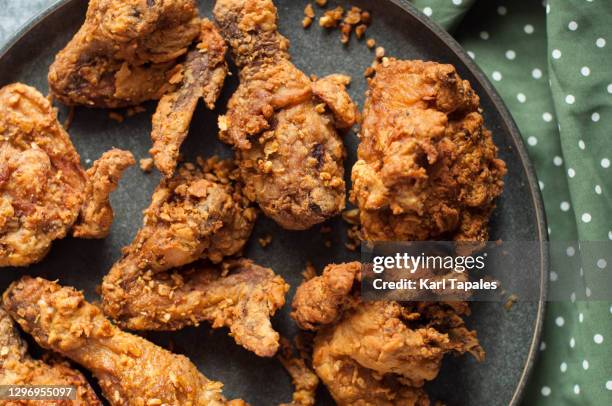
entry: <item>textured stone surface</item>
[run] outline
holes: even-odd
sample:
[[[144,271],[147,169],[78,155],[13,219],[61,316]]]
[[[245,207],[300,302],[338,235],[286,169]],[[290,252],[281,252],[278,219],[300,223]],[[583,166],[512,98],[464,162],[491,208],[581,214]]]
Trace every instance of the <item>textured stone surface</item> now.
[[[9,39],[26,23],[32,18],[49,6],[57,2],[59,0],[0,0],[0,48],[4,46]]]

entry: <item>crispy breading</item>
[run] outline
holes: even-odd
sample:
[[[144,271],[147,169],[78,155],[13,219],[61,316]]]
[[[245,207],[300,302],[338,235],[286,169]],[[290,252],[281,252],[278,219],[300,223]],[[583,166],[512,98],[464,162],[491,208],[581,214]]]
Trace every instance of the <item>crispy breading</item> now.
[[[113,213],[109,198],[110,193],[115,190],[124,171],[129,167],[135,164],[135,160],[133,156],[130,152],[117,149],[113,149],[104,153],[86,172],[87,178],[87,182],[85,190],[85,200],[78,219],[72,230],[73,236],[80,238],[105,238],[109,233],[113,218]]]
[[[281,277],[274,274],[272,270],[258,266],[247,260],[229,261],[217,266],[207,265],[184,269],[177,269],[201,259],[206,259],[218,264],[225,257],[238,254],[250,236],[256,216],[255,209],[251,207],[234,180],[236,169],[231,162],[212,159],[199,168],[191,164],[183,166],[173,178],[163,180],[154,193],[151,204],[145,212],[144,225],[130,245],[124,249],[124,255],[113,267],[102,283],[103,309],[106,314],[127,328],[141,330],[175,330],[207,320],[215,327],[227,326],[237,343],[261,356],[272,356],[277,352],[279,336],[271,326],[270,318],[284,303],[288,286]]]
[[[336,129],[353,126],[357,115],[356,107],[344,89],[350,80],[347,76],[334,75],[317,84],[291,63],[288,48],[290,42],[277,31],[277,12],[272,0],[217,0],[213,13],[223,35],[231,47],[234,60],[240,71],[240,85],[229,101],[227,114],[219,118],[220,138],[234,147],[240,166],[247,197],[259,204],[265,214],[287,229],[306,229],[340,212],[345,206],[345,189],[343,165],[345,150]]]
[[[145,405],[225,405],[226,401],[221,392],[223,384],[206,378],[186,357],[174,354],[140,337],[121,331],[106,319],[99,308],[87,302],[81,293],[71,287],[62,287],[56,283],[39,278],[23,277],[8,288],[3,297],[5,308],[23,329],[34,338],[39,345],[63,355],[90,370],[97,379],[105,397],[112,406]]]
[[[282,404],[279,406],[314,406],[316,402],[316,391],[319,383],[319,379],[315,373],[307,363],[309,355],[305,353],[299,348],[294,348],[287,339],[281,339],[281,351],[278,357],[280,361],[291,377],[294,388],[291,402]]]
[[[44,360],[38,360],[31,357],[28,353],[27,344],[20,336],[10,316],[4,309],[0,308],[0,385],[46,385],[69,386],[75,387],[76,396],[74,400],[7,400],[0,402],[5,406],[97,406],[102,404],[84,376],[77,370],[71,367],[65,360],[51,356]]]
[[[134,106],[148,100],[158,99],[171,87],[168,81],[179,58],[186,54],[190,46],[200,33],[200,21],[195,0],[146,1],[142,0],[90,0],[85,21],[75,36],[57,56],[50,68],[48,77],[50,90],[55,97],[65,104],[112,108]]]
[[[209,321],[214,328],[227,327],[237,343],[261,356],[270,357],[277,352],[279,345],[279,335],[272,326],[270,318],[285,302],[285,295],[289,287],[284,280],[270,269],[259,266],[246,259],[224,261],[221,266],[205,265],[179,271],[154,274],[150,271],[135,279],[123,279],[118,283],[126,298],[115,321],[126,328],[133,330],[175,330],[192,325],[198,325],[200,321]]]
[[[370,80],[363,117],[357,161],[352,170],[353,188],[350,199],[359,207],[364,239],[373,241],[442,239],[483,242],[488,239],[488,220],[495,205],[494,201],[502,192],[506,164],[497,158],[498,152],[490,133],[484,126],[483,118],[479,110],[479,99],[469,84],[458,76],[453,66],[424,61],[402,61],[389,58],[386,63],[377,65],[374,78]]]
[[[346,309],[353,307],[359,302],[351,293],[356,282],[360,280],[361,264],[356,262],[341,264],[331,264],[325,268],[322,275],[311,278],[301,285],[297,290],[292,303],[293,311],[291,315],[300,328],[307,330],[315,330],[323,325],[332,324],[338,321]]]
[[[172,176],[178,161],[180,147],[187,135],[193,115],[199,100],[203,99],[207,107],[212,110],[221,91],[227,72],[227,65],[225,61],[226,47],[224,40],[212,22],[204,19],[198,45],[187,54],[186,58],[179,71],[174,74],[180,78],[175,89],[162,97],[152,120],[153,126],[152,132],[153,146],[150,152],[154,159],[156,167],[166,176]]]
[[[475,332],[466,328],[463,317],[469,314],[469,308],[466,302],[435,303],[411,302],[402,305],[393,301],[364,302],[360,300],[354,283],[360,270],[360,263],[329,265],[322,275],[311,279],[299,286],[294,300],[292,316],[301,328],[316,330],[313,354],[313,367],[339,405],[429,405],[428,398],[422,387],[425,382],[432,380],[437,376],[444,355],[448,353],[462,354],[469,351],[479,360],[484,359],[484,352],[477,339]]]
[[[225,62],[226,45],[213,23],[198,16],[197,3],[193,0],[146,1],[142,0],[90,0],[85,22],[73,39],[57,56],[49,71],[49,85],[53,96],[65,104],[112,108],[137,106],[146,101],[161,99],[153,119],[153,147],[150,151],[159,170],[169,177],[175,170],[181,145],[187,135],[192,117],[198,102],[202,98],[211,110],[214,106],[227,74],[227,66]],[[123,116],[111,111],[110,117],[123,121]]]
[[[64,238],[75,223],[87,222],[88,226],[76,224],[75,236],[98,238],[105,237],[112,221],[112,211],[108,202],[108,195],[114,188],[123,170],[135,161],[129,152],[118,150],[109,151],[86,172],[81,166],[80,158],[67,133],[57,120],[57,114],[48,100],[32,87],[17,83],[3,87],[0,92],[0,266],[26,266],[39,261],[47,254],[54,240]],[[102,221],[93,230],[91,221]]]

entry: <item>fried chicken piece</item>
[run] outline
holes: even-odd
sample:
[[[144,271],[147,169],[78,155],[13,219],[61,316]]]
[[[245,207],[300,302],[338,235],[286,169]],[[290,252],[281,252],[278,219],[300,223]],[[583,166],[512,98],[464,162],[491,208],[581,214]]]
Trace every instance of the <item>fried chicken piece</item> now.
[[[277,12],[272,0],[217,0],[214,10],[214,14],[223,35],[232,48],[234,60],[240,71],[240,85],[229,101],[227,114],[219,118],[220,138],[233,146],[239,161],[246,194],[249,199],[257,202],[265,214],[287,229],[297,230],[306,229],[339,213],[345,207],[345,188],[343,167],[344,147],[336,129],[346,129],[355,123],[358,112],[345,89],[351,78],[341,75],[335,75],[313,82],[291,63],[288,51],[289,41],[277,31]]]
[[[67,357],[89,369],[98,380],[104,395],[112,405],[224,405],[226,401],[221,393],[222,383],[209,380],[184,356],[171,353],[140,337],[123,332],[106,319],[99,308],[85,301],[83,295],[75,289],[39,278],[32,278],[26,276],[11,285],[4,294],[4,307],[26,332],[32,335],[38,344]]]
[[[256,211],[243,196],[239,186],[228,178],[228,173],[234,170],[231,161],[220,161],[212,159],[197,166],[189,162],[181,167],[176,175],[169,179],[163,179],[154,192],[150,206],[144,212],[144,225],[130,245],[124,249],[124,256],[113,268],[111,274],[117,271],[122,275],[121,279],[125,279],[128,275],[137,274],[142,270],[150,270],[155,273],[165,271],[191,263],[202,258],[207,258],[217,264],[223,257],[236,254],[241,250],[251,233],[256,217]],[[212,171],[220,171],[221,179]]]
[[[191,44],[197,39],[201,29],[201,22],[195,0],[90,0],[85,22],[74,37],[63,50],[58,53],[48,75],[49,86],[53,96],[68,105],[84,105],[94,107],[116,108],[138,105],[147,100],[159,99],[171,87],[169,81],[178,59],[186,54]]]
[[[338,406],[430,406],[430,401],[423,388],[403,385],[401,377],[390,374],[382,376],[374,371],[360,365],[349,357],[339,357],[333,352],[334,348],[322,342],[315,355],[317,364],[316,369],[318,375],[327,387]]]
[[[76,237],[99,238],[106,236],[112,220],[112,213],[108,201],[108,195],[114,188],[123,170],[135,161],[129,152],[114,150],[106,154],[86,173],[80,164],[80,158],[65,130],[57,120],[57,115],[49,101],[33,88],[19,83],[5,86],[0,91],[0,266],[26,266],[39,261],[47,254],[53,240],[63,238],[76,223],[80,223],[74,228]],[[95,228],[92,221],[102,221]]]
[[[192,0],[147,1],[143,0],[90,0],[85,23],[64,50],[59,53],[49,71],[49,84],[53,95],[65,104],[112,108],[135,106],[149,100],[161,99],[154,116],[152,137],[154,144],[151,151],[158,169],[168,177],[172,175],[175,169],[181,144],[187,135],[190,123],[199,99],[203,98],[208,107],[212,109],[219,95],[227,73],[227,66],[225,62],[226,45],[213,23],[206,19],[199,19],[196,2]]]
[[[401,61],[390,58],[388,63],[378,65],[375,70],[376,76],[370,80],[363,116],[357,162],[352,171],[353,188],[350,199],[359,207],[364,239],[373,241],[447,239],[457,241],[485,242],[488,238],[488,221],[494,206],[494,201],[502,192],[506,164],[496,156],[498,151],[479,111],[479,99],[469,84],[458,76],[453,66],[421,61]]]
[[[288,340],[282,338],[281,342],[282,350],[278,358],[291,377],[293,385],[295,387],[291,402],[282,404],[279,406],[314,406],[316,402],[316,391],[319,383],[319,379],[312,369],[306,363],[307,354],[302,353],[302,351],[297,352]]]
[[[357,306],[358,300],[352,294],[355,282],[360,280],[361,265],[358,261],[344,264],[331,264],[325,268],[322,275],[312,278],[301,285],[297,290],[292,303],[293,311],[291,315],[300,328],[307,330],[317,330],[320,326],[335,323],[340,319],[345,310]]]
[[[425,382],[434,379],[438,374],[443,356],[448,353],[462,354],[470,351],[479,361],[485,357],[476,337],[476,333],[467,329],[462,316],[470,314],[467,302],[432,303],[422,302],[410,302],[404,305],[392,301],[364,302],[359,299],[354,283],[360,269],[360,263],[329,265],[322,275],[311,279],[299,286],[294,299],[292,316],[301,328],[318,331],[314,341],[313,366],[317,374],[327,386],[337,403],[341,405],[429,405],[428,398],[422,387]]]
[[[45,361],[33,359],[27,352],[27,344],[20,336],[12,320],[6,311],[0,308],[0,385],[44,385],[75,386],[76,400],[62,400],[48,401],[36,400],[6,401],[1,403],[6,406],[69,406],[73,405],[86,406],[103,405],[83,375],[77,370],[71,367],[67,362],[56,357]]]
[[[186,59],[178,75],[180,79],[176,89],[162,97],[153,118],[152,138],[154,143],[150,152],[154,159],[156,167],[166,176],[172,176],[178,160],[180,146],[186,137],[188,132],[190,123],[199,99],[203,98],[207,107],[212,110],[221,91],[227,72],[227,65],[225,61],[226,47],[225,42],[214,25],[206,19],[202,24],[202,30],[199,45],[187,54]]]
[[[220,266],[207,266],[184,270],[175,269],[204,257],[217,264],[225,257],[237,254],[243,247],[251,233],[256,216],[255,209],[251,208],[236,184],[230,179],[235,171],[230,162],[210,160],[202,169],[188,164],[172,178],[163,180],[154,193],[150,207],[145,212],[144,225],[130,246],[124,249],[124,257],[114,265],[102,283],[103,309],[106,314],[127,328],[141,330],[174,330],[197,324],[203,320],[211,321],[214,327],[228,326],[237,343],[261,356],[272,356],[277,352],[279,335],[272,328],[270,318],[284,303],[288,285],[269,269],[258,266],[247,260],[230,261]]]
[[[212,322],[212,328],[227,327],[238,344],[260,356],[271,357],[277,352],[279,345],[279,335],[273,328],[270,319],[285,302],[285,295],[289,287],[284,280],[270,269],[259,266],[246,259],[225,261],[221,266],[208,265],[187,270],[154,274],[149,271],[135,279],[121,280],[119,285],[126,298],[115,319],[120,325],[132,330],[175,330],[192,325],[198,325],[201,320]],[[105,312],[114,314],[113,304],[109,305],[105,299]]]
[[[117,149],[113,149],[104,153],[86,172],[87,178],[87,182],[85,191],[86,199],[81,209],[80,216],[76,224],[72,230],[74,236],[81,238],[105,238],[109,233],[113,218],[113,213],[108,196],[115,190],[124,171],[129,167],[135,164],[135,160],[133,156],[130,152]]]

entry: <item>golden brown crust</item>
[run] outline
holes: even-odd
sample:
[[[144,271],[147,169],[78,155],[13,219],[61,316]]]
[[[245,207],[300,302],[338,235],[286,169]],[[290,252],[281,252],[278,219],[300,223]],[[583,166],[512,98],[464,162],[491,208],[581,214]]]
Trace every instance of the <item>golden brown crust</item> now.
[[[75,235],[93,238],[104,237],[112,220],[112,211],[108,202],[108,195],[115,187],[122,170],[131,163],[128,152],[117,150],[110,151],[86,173],[80,165],[80,158],[67,133],[57,120],[57,114],[48,100],[32,87],[17,83],[2,87],[0,94],[0,266],[25,266],[40,261],[50,249],[53,240],[65,237],[77,220],[80,212],[84,215],[81,220],[102,222],[99,229],[86,231],[79,225]]]
[[[282,338],[281,342],[282,350],[279,354],[278,358],[291,377],[292,382],[294,386],[294,390],[291,403],[282,403],[280,406],[314,406],[316,402],[316,392],[319,383],[319,379],[316,374],[307,363],[308,354],[304,353],[299,347],[294,349],[288,340]]]
[[[284,303],[288,285],[269,269],[258,266],[247,260],[230,261],[216,267],[209,265],[187,269],[177,269],[204,257],[217,264],[225,257],[239,253],[249,237],[257,214],[235,183],[236,170],[231,161],[219,161],[213,158],[197,167],[191,164],[183,166],[173,178],[163,180],[154,193],[150,207],[145,212],[144,225],[130,246],[124,249],[124,256],[113,267],[102,283],[103,308],[106,314],[128,328],[150,330],[175,330],[207,320],[215,327],[227,326],[238,343],[262,356],[273,356],[278,348],[278,335],[271,326],[270,318]]]
[[[403,305],[393,301],[364,302],[360,300],[354,282],[359,275],[360,267],[359,262],[327,266],[323,274],[303,283],[298,289],[293,304],[294,309],[292,316],[301,328],[317,330],[314,342],[313,367],[339,405],[429,405],[428,398],[422,387],[425,382],[432,380],[437,376],[444,355],[448,353],[462,354],[469,351],[479,360],[484,359],[484,352],[477,339],[475,332],[466,328],[463,317],[469,313],[467,302],[438,303],[410,302]]]
[[[79,217],[72,230],[73,236],[80,238],[104,238],[109,234],[113,219],[113,211],[109,199],[111,193],[115,190],[124,171],[129,167],[135,164],[135,159],[131,152],[114,148],[104,153],[87,171],[87,183],[85,189],[84,203],[81,208]]]
[[[322,275],[310,279],[299,286],[292,302],[293,311],[291,315],[301,329],[316,330],[324,325],[336,323],[340,318],[345,310],[355,306],[358,301],[353,294],[353,290],[356,281],[360,280],[361,264],[356,262],[341,264],[331,264],[325,268]]]
[[[2,193],[0,200],[0,266],[24,266],[41,260],[49,250],[53,240],[65,237],[68,230],[76,220],[84,197],[83,191],[87,180],[86,175],[80,164],[80,157],[71,142],[68,135],[57,120],[56,114],[48,100],[32,87],[17,83],[0,88],[0,132],[2,136],[0,143],[0,189]]]
[[[221,393],[222,384],[208,379],[184,356],[171,353],[142,338],[121,331],[106,319],[99,308],[85,301],[81,293],[72,288],[62,287],[56,283],[39,278],[24,277],[12,284],[4,294],[4,307],[26,332],[32,335],[38,344],[65,356],[89,369],[98,380],[103,393],[111,405],[148,405],[157,404],[180,405],[225,405],[225,400]]]
[[[120,280],[120,286],[126,298],[116,320],[120,325],[133,330],[176,330],[187,326],[198,325],[200,321],[209,321],[213,328],[227,327],[237,343],[260,356],[271,357],[277,352],[279,345],[279,335],[273,328],[270,319],[285,302],[285,295],[289,288],[283,279],[268,268],[261,267],[246,259],[225,261],[221,266],[206,265],[185,270],[155,274],[147,272],[135,279]]]
[[[213,109],[222,87],[227,73],[227,66],[225,60],[226,46],[224,41],[214,24],[204,18],[198,45],[188,53],[184,62],[170,80],[171,85],[175,83],[176,89],[168,93],[161,98],[153,118],[153,128],[151,136],[154,143],[150,153],[154,158],[156,167],[166,176],[172,176],[178,160],[180,146],[187,135],[193,114],[200,98],[204,99],[208,109]]]
[[[188,163],[182,166],[173,178],[163,179],[153,194],[151,204],[144,212],[144,224],[132,243],[124,249],[123,258],[111,269],[111,274],[122,269],[117,276],[122,275],[119,279],[147,270],[162,272],[188,264],[202,258],[207,258],[216,263],[221,261],[223,257],[237,254],[242,248],[250,235],[257,213],[243,196],[240,189],[231,179],[235,170],[231,161],[223,161],[213,158],[208,161],[201,161],[198,166]],[[218,176],[212,171],[218,171]]]
[[[479,99],[467,81],[461,80],[452,66],[431,62],[390,60],[376,67],[376,75],[369,83],[358,152],[358,161],[353,168],[352,178],[353,182],[352,201],[359,206],[364,238],[372,241],[442,239],[483,242],[488,239],[488,220],[494,207],[494,200],[503,192],[503,177],[506,171],[505,163],[497,157],[497,149],[479,111]]]
[[[200,20],[198,16],[196,2],[192,0],[151,1],[147,0],[90,0],[85,22],[71,41],[57,56],[49,71],[48,80],[52,94],[65,104],[113,108],[139,105],[146,100],[159,99],[167,90],[169,77],[179,57],[183,56],[200,32]]]
[[[343,166],[345,151],[336,129],[350,127],[354,122],[357,109],[346,92],[347,77],[338,75],[317,85],[291,63],[288,51],[288,41],[277,30],[276,8],[271,0],[217,0],[214,13],[223,35],[232,48],[234,59],[240,70],[240,86],[229,101],[227,114],[219,118],[220,138],[235,148],[247,197],[257,202],[265,213],[286,229],[306,229],[340,212],[345,206],[345,190]],[[328,91],[331,87],[338,93],[334,98]]]
[[[0,402],[5,406],[97,406],[102,404],[84,376],[77,370],[73,368],[64,360],[57,357],[49,357],[45,360],[38,360],[31,358],[27,351],[27,344],[20,337],[12,320],[6,311],[0,308],[0,385],[45,385],[74,386],[76,391],[76,400],[62,400],[54,401],[36,400],[6,401]]]

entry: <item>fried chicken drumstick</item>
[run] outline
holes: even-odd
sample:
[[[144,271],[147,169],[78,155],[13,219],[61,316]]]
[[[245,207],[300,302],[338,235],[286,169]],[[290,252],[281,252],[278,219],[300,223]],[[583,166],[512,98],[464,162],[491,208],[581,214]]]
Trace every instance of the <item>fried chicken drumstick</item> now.
[[[78,371],[70,366],[66,361],[51,357],[45,361],[33,359],[28,353],[27,344],[20,336],[12,320],[6,311],[0,308],[0,385],[45,385],[74,386],[76,390],[76,400],[30,400],[20,400],[3,402],[2,405],[8,406],[101,406],[102,404],[84,376]]]
[[[345,89],[351,78],[341,75],[332,75],[314,82],[292,64],[288,50],[290,42],[277,31],[277,12],[272,0],[217,0],[214,10],[215,18],[224,37],[231,47],[235,63],[240,70],[240,85],[229,101],[227,114],[219,118],[220,136],[223,141],[233,146],[239,161],[246,194],[249,199],[258,203],[263,212],[285,228],[295,230],[306,229],[339,213],[345,206],[345,187],[342,162],[345,154],[337,129],[347,129],[356,122],[357,109]]]
[[[121,331],[106,319],[99,308],[87,302],[81,293],[70,287],[62,287],[56,283],[39,278],[24,277],[12,284],[4,294],[4,307],[27,333],[31,334],[38,344],[67,357],[89,369],[98,380],[105,397],[113,406],[144,405],[223,405],[227,404],[221,393],[222,383],[209,380],[184,356],[171,353],[140,337]],[[230,404],[238,405],[245,404],[239,400]]]
[[[279,336],[270,323],[270,318],[284,303],[288,285],[270,269],[261,267],[248,260],[231,260],[219,265],[206,265],[185,269],[175,269],[204,258],[215,263],[240,251],[250,235],[256,215],[239,189],[229,178],[235,172],[228,161],[208,160],[201,169],[189,164],[170,179],[163,180],[153,195],[151,206],[146,210],[144,225],[130,246],[125,249],[123,258],[114,265],[102,283],[103,309],[106,314],[127,328],[141,330],[175,330],[207,320],[215,327],[227,326],[237,343],[261,356],[273,356],[278,349]]]
[[[364,239],[372,241],[445,239],[457,241],[485,242],[488,238],[488,220],[495,205],[494,201],[502,192],[505,163],[497,157],[498,151],[479,111],[479,99],[469,84],[458,76],[453,66],[421,61],[403,61],[390,59],[388,64],[377,65],[374,78],[370,79],[364,111],[357,160],[352,172],[353,187],[351,199],[360,209],[360,218]]]
[[[313,367],[339,405],[429,405],[428,397],[422,387],[425,382],[434,379],[438,374],[443,356],[448,353],[462,354],[469,351],[479,360],[485,357],[474,332],[466,329],[462,316],[470,313],[466,302],[447,303],[409,303],[402,305],[394,301],[362,302],[357,295],[356,283],[359,278],[360,263],[355,262],[328,266],[322,275],[305,282],[299,286],[294,299],[292,316],[301,328],[317,331],[314,341]]]
[[[70,229],[77,238],[103,238],[109,233],[113,215],[108,195],[115,189],[123,171],[136,162],[130,152],[114,149],[105,153],[86,173],[80,165],[80,158],[67,133],[59,123],[56,114],[48,100],[33,88],[22,84],[13,84],[0,89],[0,238],[0,266],[25,266],[39,261],[48,253],[53,240],[64,238]]]

